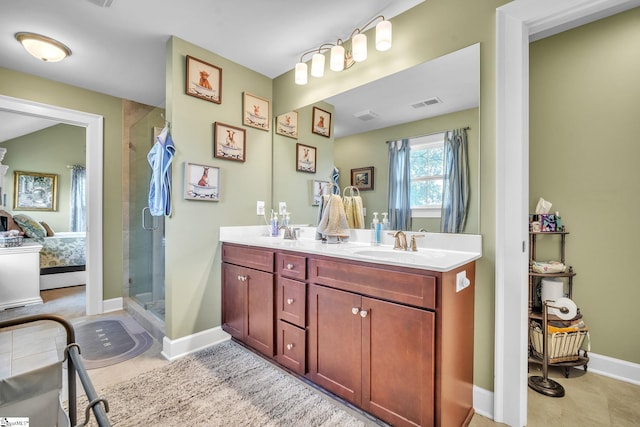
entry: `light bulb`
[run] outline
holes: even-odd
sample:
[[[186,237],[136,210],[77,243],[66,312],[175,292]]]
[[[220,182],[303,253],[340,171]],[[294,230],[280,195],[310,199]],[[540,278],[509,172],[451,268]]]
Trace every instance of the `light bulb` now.
[[[307,84],[308,80],[307,71],[308,68],[306,63],[300,62],[295,65],[295,83],[299,85],[303,85]]]
[[[386,51],[390,49],[392,45],[392,25],[390,21],[383,20],[376,25],[376,49],[379,51]]]
[[[336,45],[331,48],[330,61],[330,70],[339,72],[343,70],[345,61],[344,57],[345,51],[344,47],[340,45]]]
[[[352,42],[353,60],[356,62],[361,62],[367,60],[367,40],[366,36],[362,33],[358,33],[352,38]]]
[[[311,71],[311,75],[315,77],[323,77],[324,74],[325,58],[321,53],[316,53],[312,56]]]

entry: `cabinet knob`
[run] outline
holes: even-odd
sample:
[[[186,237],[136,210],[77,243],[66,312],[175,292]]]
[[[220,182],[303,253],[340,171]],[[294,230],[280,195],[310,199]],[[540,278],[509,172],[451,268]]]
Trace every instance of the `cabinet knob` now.
[[[359,313],[360,309],[357,307],[353,307],[352,309],[352,313],[355,315],[357,315]]]
[[[286,268],[289,270],[293,270],[295,266],[293,266],[295,265],[290,263],[286,265]]]
[[[287,300],[287,304],[289,305],[293,304],[295,300],[292,298],[288,298]]]
[[[245,282],[247,280],[247,276],[239,275],[237,277],[238,281]]]
[[[292,350],[294,346],[293,342],[286,345],[286,346],[288,350]]]
[[[368,312],[369,311],[363,310],[360,311],[360,316],[363,318],[367,316]]]

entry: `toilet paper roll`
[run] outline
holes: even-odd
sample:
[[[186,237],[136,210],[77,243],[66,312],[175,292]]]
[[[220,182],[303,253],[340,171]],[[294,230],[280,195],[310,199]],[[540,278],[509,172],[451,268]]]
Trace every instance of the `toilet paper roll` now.
[[[564,296],[564,283],[561,279],[553,278],[546,278],[542,279],[541,300],[544,301],[549,301],[547,300],[556,301]],[[548,310],[549,314],[558,315],[558,310],[549,306]],[[552,303],[551,305],[556,305]]]
[[[558,314],[557,315],[560,319],[565,320],[569,320],[575,317],[577,313],[577,307],[575,303],[571,299],[563,297],[556,300],[553,304],[557,309]],[[566,312],[562,311],[566,308]]]

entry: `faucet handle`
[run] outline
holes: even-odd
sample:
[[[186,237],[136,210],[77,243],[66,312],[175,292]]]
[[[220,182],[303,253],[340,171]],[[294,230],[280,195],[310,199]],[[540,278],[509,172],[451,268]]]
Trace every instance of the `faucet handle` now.
[[[416,237],[417,238],[422,238],[426,236],[423,234],[412,234],[411,237],[410,243],[411,251],[417,251]]]

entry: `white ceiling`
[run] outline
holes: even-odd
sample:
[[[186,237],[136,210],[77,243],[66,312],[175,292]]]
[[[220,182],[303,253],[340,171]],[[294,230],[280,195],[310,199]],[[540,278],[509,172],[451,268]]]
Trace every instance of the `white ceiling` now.
[[[323,43],[348,38],[354,28],[362,26],[373,17],[383,13],[388,19],[407,10],[425,0],[323,0],[321,4],[300,0],[237,0],[224,2],[207,0],[185,0],[180,2],[167,0],[15,0],[0,2],[0,66],[26,73],[154,106],[163,106],[165,99],[165,45],[170,36],[174,35],[269,77],[274,78],[292,69],[302,53]],[[14,37],[16,32],[36,32],[58,39],[72,49],[72,55],[60,63],[44,63],[28,55]],[[424,76],[412,77],[414,83],[430,80],[439,91],[419,94],[416,86],[411,90],[417,101],[436,95],[452,105],[458,95],[454,92],[447,94],[444,85],[445,78],[432,73],[428,79]],[[19,120],[0,115],[0,142],[24,134]],[[384,99],[386,105],[394,105],[393,95],[407,91],[393,88]],[[341,107],[341,102],[354,97],[332,98],[338,112],[356,106]],[[336,115],[336,137],[347,130]],[[369,104],[365,109],[385,113],[378,104]],[[451,69],[440,67],[450,82]],[[105,2],[112,4],[108,7],[97,6]],[[407,78],[395,80],[407,84]],[[18,129],[7,129],[11,123]]]

